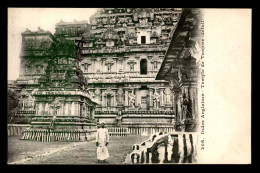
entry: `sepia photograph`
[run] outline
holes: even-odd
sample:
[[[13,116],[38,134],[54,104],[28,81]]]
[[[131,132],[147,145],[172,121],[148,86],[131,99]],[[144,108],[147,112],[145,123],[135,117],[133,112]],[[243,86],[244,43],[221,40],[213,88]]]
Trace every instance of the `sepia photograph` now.
[[[207,91],[207,86],[210,87],[210,66],[218,66],[222,59],[214,59],[206,54],[207,31],[205,19],[207,15],[206,9],[192,8],[8,8],[8,104],[7,126],[8,138],[7,165],[122,165],[145,164],[185,164],[220,163],[219,156],[215,161],[213,155],[218,150],[210,150],[208,143],[219,136],[206,133],[211,131],[210,126],[211,118],[220,113],[216,111],[211,111],[209,98],[214,96],[216,104],[214,108],[222,109],[217,106],[219,96]],[[245,161],[239,160],[243,163],[250,163],[250,139],[247,138],[248,143],[243,150],[247,155],[242,154]],[[247,111],[247,121],[236,120],[247,124],[245,136],[250,136],[250,112]],[[249,94],[244,105],[246,109],[250,109],[250,98]],[[225,137],[230,133],[217,131]],[[231,159],[224,163],[238,163]],[[226,112],[231,119],[234,113]],[[245,59],[250,63],[250,53]],[[234,147],[243,145],[235,143]],[[245,69],[251,69],[248,64]]]

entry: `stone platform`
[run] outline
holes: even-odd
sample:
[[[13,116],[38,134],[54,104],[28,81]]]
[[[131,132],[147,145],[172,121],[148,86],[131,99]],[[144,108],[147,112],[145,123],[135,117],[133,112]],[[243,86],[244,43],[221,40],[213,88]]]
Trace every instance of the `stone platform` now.
[[[54,119],[49,117],[43,117],[39,116],[33,118],[30,127],[24,131],[24,136],[20,139],[29,140],[34,140],[43,142],[66,141],[90,141],[94,139],[95,139],[95,135],[97,130],[97,126],[95,122],[96,121],[91,120],[81,117],[66,117],[60,116]]]

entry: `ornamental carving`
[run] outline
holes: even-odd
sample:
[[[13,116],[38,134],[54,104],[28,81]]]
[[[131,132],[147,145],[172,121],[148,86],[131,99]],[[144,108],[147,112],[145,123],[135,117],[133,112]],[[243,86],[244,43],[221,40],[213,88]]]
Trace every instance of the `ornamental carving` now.
[[[108,95],[113,96],[114,93],[110,87],[108,87],[104,93],[106,97]]]
[[[129,96],[129,101],[130,107],[135,107],[135,101],[136,97],[133,92],[133,91],[133,89],[131,93],[129,93],[128,98]]]
[[[102,36],[103,40],[119,40],[120,39],[116,31],[115,32],[113,28],[108,28],[103,34]]]
[[[159,108],[160,104],[160,95],[157,91],[156,89],[154,93],[153,105],[155,108]]]

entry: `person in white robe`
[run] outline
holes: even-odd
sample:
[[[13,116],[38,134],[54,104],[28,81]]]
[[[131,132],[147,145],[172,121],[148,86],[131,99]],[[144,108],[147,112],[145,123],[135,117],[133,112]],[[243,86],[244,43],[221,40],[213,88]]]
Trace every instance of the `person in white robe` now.
[[[107,162],[105,161],[109,158],[109,154],[108,151],[107,146],[109,142],[109,135],[108,130],[109,129],[105,128],[105,122],[103,121],[101,122],[100,123],[101,127],[97,130],[96,137],[97,154],[98,163],[99,162]]]

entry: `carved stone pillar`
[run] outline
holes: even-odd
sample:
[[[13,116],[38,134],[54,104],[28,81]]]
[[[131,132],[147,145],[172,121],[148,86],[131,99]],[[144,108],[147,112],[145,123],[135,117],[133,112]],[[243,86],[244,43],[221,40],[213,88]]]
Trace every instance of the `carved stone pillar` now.
[[[129,89],[125,88],[125,106],[128,107],[128,90]]]
[[[78,101],[77,106],[77,110],[76,108],[77,112],[77,116],[82,116],[80,114],[81,110],[81,106],[82,107],[80,103]]]
[[[97,71],[101,72],[101,58],[97,58],[96,61],[96,72],[99,72]]]
[[[90,109],[90,115],[89,115],[91,119],[94,119],[95,117],[94,108],[92,107],[90,107],[89,111]]]
[[[149,90],[149,98],[150,98],[149,102],[149,106],[152,107],[153,105],[153,89],[151,87]]]
[[[61,105],[61,115],[64,116],[65,114],[65,103],[64,101]]]
[[[105,91],[103,91],[102,94],[102,107],[105,107],[106,105]]]
[[[91,70],[90,68],[91,71],[89,72],[94,73],[96,72],[95,69],[96,63],[95,59],[91,59]]]
[[[73,115],[71,113],[71,109],[72,105],[71,102],[66,103],[68,104],[68,116],[69,116]]]
[[[64,111],[64,115],[67,116],[68,114],[68,103],[66,102],[64,102],[65,105],[64,108],[65,106]]]
[[[113,105],[111,106],[117,106],[116,95],[116,91],[114,91],[113,94]]]
[[[180,95],[180,90],[176,89],[174,91],[174,110],[176,117],[176,121],[180,121],[181,114],[181,110]]]
[[[141,97],[139,93],[139,89],[137,88],[133,89],[135,90],[135,107],[138,107],[138,103],[140,103],[140,99]]]
[[[118,64],[119,62],[118,67],[118,72],[121,71],[123,71],[123,58],[121,56],[118,60]]]
[[[191,105],[192,115],[192,119],[196,119],[198,115],[198,103],[197,99],[198,101],[197,91],[197,87],[195,86],[191,87],[190,86],[189,90]]]
[[[46,116],[44,115],[46,115],[45,111],[46,111],[45,105],[46,107],[46,102],[43,102],[43,109],[42,107],[43,111],[42,109],[42,115]]]
[[[76,102],[74,102],[74,116],[78,116],[78,103]]]
[[[39,115],[42,115],[42,101],[41,103],[40,101],[39,105],[38,109],[39,107],[39,113],[38,111]]]
[[[188,100],[187,99],[188,104],[187,105],[187,110],[190,112],[187,114],[185,114],[190,116],[190,118],[195,119],[196,115],[196,108],[195,108],[197,104],[196,102],[197,98],[196,91],[197,91],[197,87],[198,81],[197,83],[198,75],[198,67],[194,65],[187,67],[183,67],[178,70],[178,76],[180,83],[180,85],[184,93],[181,93],[184,95],[185,92],[185,95]]]
[[[164,106],[164,88],[162,88],[160,89],[160,108],[161,106]],[[161,108],[160,109],[161,109]]]
[[[71,107],[71,116],[74,116],[75,114],[75,104],[76,103],[72,102]]]
[[[117,99],[118,97],[117,101],[117,105],[121,105],[120,106],[124,105],[123,100],[123,89],[121,88],[119,88],[117,92]]]
[[[49,104],[50,103],[46,102],[46,109],[45,113],[47,117],[49,114],[49,108],[50,110],[49,105]]]

